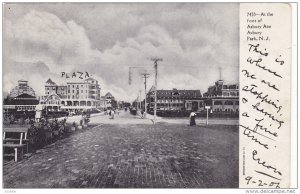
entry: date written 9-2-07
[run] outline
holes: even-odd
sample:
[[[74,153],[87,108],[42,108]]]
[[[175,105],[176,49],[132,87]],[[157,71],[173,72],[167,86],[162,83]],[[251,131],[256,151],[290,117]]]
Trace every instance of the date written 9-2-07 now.
[[[247,182],[247,186],[249,183],[258,184],[256,185],[260,187],[267,186],[273,187],[277,188],[280,188],[280,183],[278,182],[270,182],[268,183],[261,180],[253,180],[253,177],[249,176],[248,175],[245,179]]]

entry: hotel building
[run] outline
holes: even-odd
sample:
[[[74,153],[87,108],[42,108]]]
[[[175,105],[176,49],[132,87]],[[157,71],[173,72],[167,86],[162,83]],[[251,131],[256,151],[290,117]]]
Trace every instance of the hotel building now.
[[[215,84],[214,86],[210,86],[204,96],[207,100],[206,100],[208,105],[212,106],[212,110],[215,112],[239,112],[239,85],[237,84],[225,84],[223,80],[218,80]]]
[[[200,90],[178,90],[175,88],[172,90],[157,90],[157,110],[192,110],[197,111],[201,109],[204,105],[204,101],[201,94]],[[149,91],[147,95],[147,103],[151,102],[150,103],[148,107],[150,111],[153,111],[154,107],[154,87],[152,87]]]
[[[41,104],[45,104],[48,108],[53,109],[70,111],[71,110],[85,110],[98,108],[100,105],[100,91],[101,89],[98,81],[93,78],[88,78],[81,82],[67,82],[66,85],[58,85],[53,81],[49,78],[46,82],[45,87],[45,96],[41,97],[40,102]]]

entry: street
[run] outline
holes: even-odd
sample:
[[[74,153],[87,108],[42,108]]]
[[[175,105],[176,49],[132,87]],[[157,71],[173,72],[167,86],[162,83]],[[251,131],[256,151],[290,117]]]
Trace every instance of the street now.
[[[107,115],[98,115],[91,118],[91,122],[95,127],[58,141],[39,150],[35,153],[26,155],[24,159],[16,163],[5,158],[3,170],[3,188],[10,188],[128,188],[203,188],[238,187],[239,180],[238,167],[238,150],[239,146],[238,125],[233,125],[231,120],[227,124],[221,125],[216,122],[206,126],[202,122],[194,127],[187,126],[188,118],[171,123],[172,119],[159,119],[157,124],[153,125],[151,119],[141,119],[140,117],[131,115],[127,112],[121,112],[120,115],[116,114],[114,119],[109,119]]]

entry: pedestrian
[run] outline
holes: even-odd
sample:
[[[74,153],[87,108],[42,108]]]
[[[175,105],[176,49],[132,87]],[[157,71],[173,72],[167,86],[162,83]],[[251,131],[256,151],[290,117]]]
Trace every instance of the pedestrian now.
[[[114,118],[115,111],[113,110],[111,110],[111,119],[115,119]]]
[[[143,120],[144,116],[144,110],[142,108],[141,113],[141,117]]]
[[[195,120],[196,114],[194,111],[191,111],[189,118],[190,118],[190,126],[195,126],[196,124]]]

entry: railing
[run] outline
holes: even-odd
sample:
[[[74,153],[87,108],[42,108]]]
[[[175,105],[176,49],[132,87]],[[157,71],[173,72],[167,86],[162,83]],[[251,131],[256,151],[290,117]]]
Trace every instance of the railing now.
[[[189,117],[191,111],[189,110],[167,110],[163,111],[157,111],[157,116],[164,117],[175,117],[173,118],[180,117]],[[239,116],[239,112],[227,112],[221,111],[223,112],[217,112],[209,113],[209,117],[216,118],[238,118]],[[202,112],[197,112],[197,117],[206,117],[206,111],[200,111]],[[153,114],[153,110],[148,112],[151,114]]]

